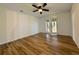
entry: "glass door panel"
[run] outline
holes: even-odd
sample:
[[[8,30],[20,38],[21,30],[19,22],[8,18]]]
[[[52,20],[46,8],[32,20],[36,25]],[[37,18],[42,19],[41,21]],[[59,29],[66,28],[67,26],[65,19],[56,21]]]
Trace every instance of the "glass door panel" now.
[[[57,24],[56,20],[52,20],[52,33],[57,33]]]
[[[56,19],[55,19],[51,21],[47,20],[46,21],[45,23],[46,27],[46,33],[58,34],[57,33],[57,23]]]

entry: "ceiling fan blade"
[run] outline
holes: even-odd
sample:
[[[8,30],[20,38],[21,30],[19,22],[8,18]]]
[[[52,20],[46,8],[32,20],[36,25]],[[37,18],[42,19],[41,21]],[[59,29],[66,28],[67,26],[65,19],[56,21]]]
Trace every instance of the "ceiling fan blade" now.
[[[44,11],[49,11],[49,9],[41,9]]]
[[[41,7],[42,6],[37,7],[40,9]]]
[[[32,6],[36,8],[39,8],[37,6],[33,4]]]
[[[42,14],[42,12],[39,13]]]
[[[44,7],[48,4],[46,3],[44,3],[43,6]]]
[[[39,10],[37,10],[32,11],[35,12]]]

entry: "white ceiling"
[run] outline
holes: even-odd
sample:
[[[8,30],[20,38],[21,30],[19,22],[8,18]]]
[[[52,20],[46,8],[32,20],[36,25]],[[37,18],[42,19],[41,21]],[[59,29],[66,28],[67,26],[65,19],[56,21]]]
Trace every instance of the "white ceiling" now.
[[[36,16],[39,17],[49,14],[57,13],[70,11],[72,6],[72,3],[47,3],[47,6],[44,8],[47,8],[51,11],[47,12],[44,11],[42,15],[38,12],[33,13],[35,12],[31,12],[37,8],[32,7],[32,3],[1,3],[0,5],[5,6],[7,8],[21,12],[19,11],[22,10],[23,10],[23,13],[28,13]]]

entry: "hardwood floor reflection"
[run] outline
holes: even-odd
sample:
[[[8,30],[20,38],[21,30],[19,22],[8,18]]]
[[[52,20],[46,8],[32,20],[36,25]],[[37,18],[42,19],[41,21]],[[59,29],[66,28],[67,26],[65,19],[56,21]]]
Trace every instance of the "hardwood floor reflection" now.
[[[20,39],[17,40],[12,42],[8,43],[5,44],[0,46],[0,54],[3,55],[74,55],[79,54],[79,50],[71,37],[67,36],[63,36],[59,35],[55,36],[48,34],[42,33],[38,33],[38,34],[27,37]]]

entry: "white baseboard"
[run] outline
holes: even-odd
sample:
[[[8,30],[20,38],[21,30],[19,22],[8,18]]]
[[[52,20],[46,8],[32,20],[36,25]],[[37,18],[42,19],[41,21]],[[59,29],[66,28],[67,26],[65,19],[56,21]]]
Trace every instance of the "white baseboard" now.
[[[10,42],[15,41],[19,39],[21,39],[25,37],[26,37],[37,34],[38,33],[33,33],[28,35],[27,35],[16,38],[12,40],[6,40],[5,42],[1,42],[0,45],[2,45]]]

